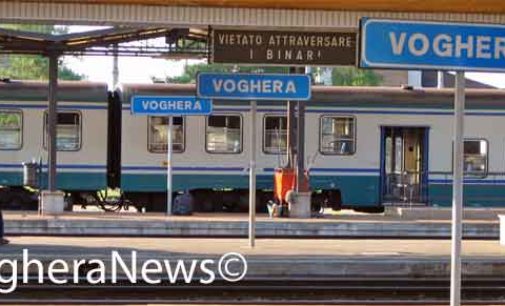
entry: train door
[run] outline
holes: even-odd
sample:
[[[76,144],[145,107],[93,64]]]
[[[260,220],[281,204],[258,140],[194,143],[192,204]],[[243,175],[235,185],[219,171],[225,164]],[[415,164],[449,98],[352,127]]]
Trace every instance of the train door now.
[[[428,135],[429,129],[424,127],[381,127],[381,202],[384,204],[398,205],[409,204],[423,204],[427,203],[428,196],[427,192],[428,166]]]

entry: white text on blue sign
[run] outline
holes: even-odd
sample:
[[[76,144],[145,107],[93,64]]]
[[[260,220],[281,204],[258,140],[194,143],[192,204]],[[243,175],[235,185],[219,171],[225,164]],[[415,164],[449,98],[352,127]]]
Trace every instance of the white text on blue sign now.
[[[259,100],[309,100],[311,95],[310,82],[310,77],[306,75],[259,74],[228,74],[206,73],[200,73],[197,80],[198,84],[198,96],[208,98],[230,99]]]
[[[428,22],[414,22],[394,20],[385,20],[363,19],[362,23],[361,54],[360,66],[374,68],[389,68],[459,70],[486,71],[505,71],[505,27],[501,26],[477,24],[459,24]]]
[[[175,96],[173,97],[151,96],[133,96],[131,103],[131,110],[133,114],[156,115],[201,115],[210,114],[212,111],[212,102],[207,99],[198,99],[194,97]]]

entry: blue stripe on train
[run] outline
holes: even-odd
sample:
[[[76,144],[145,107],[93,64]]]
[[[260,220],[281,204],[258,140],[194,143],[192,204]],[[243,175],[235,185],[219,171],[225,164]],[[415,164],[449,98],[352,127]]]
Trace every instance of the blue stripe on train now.
[[[106,106],[105,102],[103,106],[99,105],[84,105],[80,104],[64,105],[58,105],[58,109],[78,109],[99,110],[106,110],[107,108],[107,104]],[[46,109],[48,105],[38,104],[0,104],[0,108],[12,108],[19,109],[23,108],[32,109]]]
[[[107,166],[105,165],[83,164],[58,164],[56,169],[97,169],[106,171]],[[0,168],[9,168],[22,169],[23,167],[24,166],[20,163],[0,163]],[[41,166],[44,168],[48,168],[47,164],[45,164]]]
[[[107,186],[107,177],[105,172],[100,173],[78,172],[62,172],[57,174],[57,189],[72,191],[70,190],[104,190]],[[0,185],[9,186],[22,186],[23,182],[23,176],[22,172],[0,172]],[[42,186],[47,186],[47,175],[42,176]]]
[[[248,168],[244,167],[182,167],[174,166],[172,169],[175,171],[205,171],[242,172],[248,171]],[[312,168],[309,170],[313,173],[335,172],[364,173],[379,173],[379,169],[371,168]],[[166,171],[166,167],[158,166],[123,166],[122,169],[124,171],[140,171],[144,170],[149,171]],[[266,172],[273,173],[275,168],[263,168],[263,171]]]
[[[378,110],[356,109],[343,109],[337,106],[334,108],[327,109],[317,108],[307,108],[306,113],[320,113],[343,114],[365,114],[388,115],[414,115],[425,116],[429,115],[442,116],[452,116],[453,112],[449,110],[446,111],[442,110],[425,110],[421,107],[414,111],[406,110]],[[464,115],[471,116],[505,116],[505,112],[501,111],[484,111],[486,112],[466,110]],[[216,112],[249,112],[251,108],[246,108],[242,107],[238,108],[233,108],[215,107],[213,111]],[[286,110],[279,108],[260,108],[256,111],[264,113],[274,113],[285,114]],[[130,106],[124,107],[123,105],[123,111],[130,111]]]
[[[477,185],[465,184],[464,189],[464,202],[466,207],[505,207],[505,186],[489,183],[491,184],[481,184]],[[430,184],[429,189],[429,204],[436,206],[445,206],[447,207],[452,205],[452,185],[448,184]]]

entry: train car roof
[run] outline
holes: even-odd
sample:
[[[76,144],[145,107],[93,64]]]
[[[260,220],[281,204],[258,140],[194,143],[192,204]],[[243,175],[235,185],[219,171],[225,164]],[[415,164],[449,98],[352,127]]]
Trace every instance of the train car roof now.
[[[454,89],[450,88],[441,89],[433,88],[427,88],[413,89],[398,87],[369,87],[313,86],[312,91],[312,98],[309,102],[309,105],[317,106],[382,107],[412,107],[435,108],[452,108],[454,97]],[[196,95],[196,88],[194,84],[124,84],[122,87],[123,103],[128,103],[132,95]],[[501,108],[505,108],[505,90],[501,89],[466,89],[466,105],[470,108],[487,108],[492,109]],[[260,101],[259,104],[279,104],[279,101]],[[245,103],[234,101],[217,101],[219,103],[228,104]]]
[[[58,81],[58,85],[57,96],[59,101],[93,102],[101,102],[106,103],[108,95],[107,83],[83,81]],[[0,100],[9,101],[15,100],[22,101],[48,101],[48,81],[27,81],[5,80],[0,83]]]

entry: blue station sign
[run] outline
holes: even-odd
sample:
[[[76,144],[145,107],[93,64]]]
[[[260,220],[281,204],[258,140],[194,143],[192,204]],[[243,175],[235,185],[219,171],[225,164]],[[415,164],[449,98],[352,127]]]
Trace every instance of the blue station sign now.
[[[231,73],[199,73],[197,76],[197,96],[204,98],[218,99],[249,100],[308,100],[311,96],[311,80],[310,76],[302,74],[292,74],[288,75],[280,74],[253,74]]]
[[[407,21],[401,20],[385,20],[362,18],[361,23],[361,31],[360,66],[366,68],[422,69],[480,71],[488,71],[492,72],[505,71],[505,26],[485,24],[469,24]]]
[[[199,99],[195,97],[187,96],[133,96],[131,100],[131,110],[132,114],[143,115],[200,115],[209,115],[212,111],[212,101],[208,99]]]

